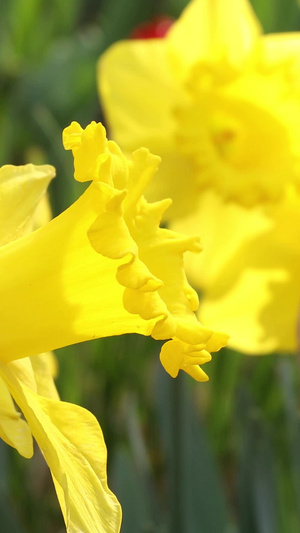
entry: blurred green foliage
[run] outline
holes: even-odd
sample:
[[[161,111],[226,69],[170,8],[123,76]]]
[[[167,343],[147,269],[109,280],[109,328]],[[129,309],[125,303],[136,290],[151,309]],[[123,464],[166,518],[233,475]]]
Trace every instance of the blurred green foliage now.
[[[183,375],[175,382],[160,368],[158,360],[159,345],[151,339],[129,335],[62,349],[58,352],[60,371],[57,383],[62,399],[83,405],[96,415],[104,431],[109,453],[109,481],[122,503],[124,516],[122,533],[297,533],[300,529],[300,436],[299,413],[299,359],[280,355],[252,359],[225,349],[206,366],[211,382],[198,385]],[[0,164],[33,162],[54,164],[58,175],[51,189],[53,212],[58,214],[80,194],[82,187],[72,179],[72,157],[62,149],[61,132],[73,119],[85,124],[102,118],[96,87],[96,61],[105,48],[116,40],[127,37],[135,26],[162,12],[177,17],[187,2],[183,0],[104,0],[68,0],[47,2],[43,0],[11,0],[0,5],[0,125],[2,136],[0,147]],[[38,449],[32,461],[27,461],[1,442],[0,451],[0,522],[3,533],[58,533],[65,530],[48,470]],[[253,0],[253,4],[266,32],[300,30],[299,6],[293,0]]]

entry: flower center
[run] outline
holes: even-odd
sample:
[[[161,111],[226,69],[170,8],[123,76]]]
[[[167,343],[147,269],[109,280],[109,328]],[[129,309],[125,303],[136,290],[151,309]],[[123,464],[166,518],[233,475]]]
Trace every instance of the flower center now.
[[[239,126],[238,121],[235,121],[233,117],[222,112],[212,114],[210,122],[208,125],[208,129],[211,139],[211,141],[215,149],[217,155],[220,159],[233,164],[238,159],[239,151],[239,143],[241,135],[241,131],[239,131]]]
[[[253,72],[239,76],[233,76],[223,79],[217,72],[215,77],[211,74],[208,80],[206,70],[203,75],[204,82],[201,84],[201,69],[198,68],[197,76],[193,83],[189,83],[190,101],[176,110],[177,128],[176,137],[179,152],[193,162],[196,182],[199,189],[213,187],[226,200],[235,201],[249,207],[262,202],[274,202],[280,198],[287,183],[299,179],[295,170],[295,151],[293,152],[293,124],[286,112],[286,107],[281,84],[272,78],[268,79],[261,74]],[[300,111],[298,110],[295,122],[300,126]]]

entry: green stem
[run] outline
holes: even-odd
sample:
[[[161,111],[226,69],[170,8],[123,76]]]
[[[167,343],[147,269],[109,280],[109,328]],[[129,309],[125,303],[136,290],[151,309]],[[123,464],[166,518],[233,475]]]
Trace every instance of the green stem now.
[[[171,500],[170,511],[171,509],[170,528],[170,533],[183,533],[183,523],[182,490],[184,490],[183,486],[182,463],[183,440],[182,425],[182,405],[184,388],[183,376],[179,375],[176,379],[172,380],[170,393],[171,397],[171,437],[172,441],[171,476],[171,488],[170,492]]]

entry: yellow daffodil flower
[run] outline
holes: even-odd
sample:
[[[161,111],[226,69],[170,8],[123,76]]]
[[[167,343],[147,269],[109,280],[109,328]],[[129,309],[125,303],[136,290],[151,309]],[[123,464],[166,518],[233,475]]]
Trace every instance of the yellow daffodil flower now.
[[[144,144],[162,157],[157,183],[150,186],[146,198],[158,199],[162,196],[170,196],[174,203],[166,217],[172,230],[190,233],[200,231],[204,250],[197,259],[191,258],[185,264],[192,282],[204,292],[199,317],[214,327],[229,332],[231,346],[246,352],[259,354],[282,350],[292,352],[296,351],[299,298],[299,244],[294,235],[300,186],[300,145],[299,141],[300,111],[300,34],[263,35],[262,30],[247,0],[192,0],[164,39],[124,41],[114,44],[99,60],[98,84],[112,136],[127,151],[135,144]],[[284,221],[285,231],[280,225]]]
[[[55,170],[50,166],[1,167],[0,172],[0,257],[1,331],[0,386],[2,401],[0,413],[0,437],[26,457],[32,456],[32,434],[39,445],[50,468],[68,532],[73,533],[115,533],[119,531],[121,518],[120,505],[108,488],[106,476],[106,449],[101,429],[92,414],[77,406],[60,402],[54,384],[48,351],[85,340],[131,332],[151,335],[156,339],[171,339],[162,346],[161,360],[166,370],[175,378],[181,368],[200,382],[208,378],[199,365],[210,360],[210,352],[220,349],[227,341],[227,335],[215,332],[199,323],[195,315],[198,304],[197,296],[187,282],[183,266],[183,254],[186,250],[199,252],[199,237],[188,237],[159,227],[160,218],[171,201],[165,200],[150,205],[143,197],[143,191],[155,173],[159,159],[144,148],[135,151],[128,160],[115,143],[107,140],[104,126],[92,122],[84,131],[76,122],[64,130],[64,147],[73,151],[76,180],[92,182],[82,195],[67,211],[32,233],[32,216]],[[24,415],[26,423],[14,406],[13,399]]]

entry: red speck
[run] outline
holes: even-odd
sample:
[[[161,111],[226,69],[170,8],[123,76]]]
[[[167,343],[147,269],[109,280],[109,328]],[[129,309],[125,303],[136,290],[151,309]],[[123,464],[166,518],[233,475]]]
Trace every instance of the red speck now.
[[[174,19],[168,16],[164,15],[165,16],[158,16],[154,18],[150,21],[139,25],[133,30],[130,36],[133,39],[144,39],[161,38],[165,37],[165,36],[172,25],[174,21]]]

